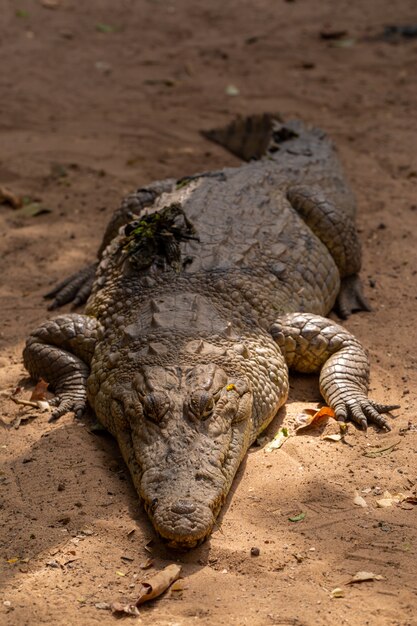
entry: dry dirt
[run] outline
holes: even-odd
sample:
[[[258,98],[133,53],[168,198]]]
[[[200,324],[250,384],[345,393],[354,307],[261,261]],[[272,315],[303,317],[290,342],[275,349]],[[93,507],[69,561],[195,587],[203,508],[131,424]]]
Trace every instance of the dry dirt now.
[[[415,0],[266,0],[250,1],[122,0],[55,0],[3,0],[1,14],[0,183],[52,210],[34,217],[1,205],[1,283],[0,390],[9,393],[20,383],[29,397],[31,385],[22,366],[21,351],[27,333],[50,315],[41,296],[60,279],[93,259],[106,221],[124,193],[153,180],[236,164],[238,160],[201,138],[198,130],[219,125],[239,113],[278,111],[286,117],[299,117],[326,130],[336,142],[359,203],[358,222],[364,253],[362,277],[374,311],[353,316],[345,325],[367,345],[372,362],[371,394],[377,401],[402,404],[389,434],[350,430],[346,444],[327,441],[313,433],[290,439],[282,449],[269,453],[258,447],[250,452],[210,542],[184,556],[167,552],[155,539],[112,438],[91,431],[92,416],[77,424],[69,414],[53,426],[41,415],[16,429],[0,428],[1,471],[0,624],[113,624],[116,618],[96,604],[136,598],[142,563],[151,555],[156,570],[176,560],[183,564],[183,590],[172,592],[140,610],[143,624],[187,626],[193,624],[408,626],[417,624],[416,570],[417,508],[409,503],[380,509],[376,503],[383,491],[413,493],[417,483],[415,413],[417,157],[417,38],[379,38],[386,25],[417,22]],[[319,400],[316,380],[299,378],[293,381],[291,400],[268,431],[271,436],[283,422]],[[2,419],[6,424],[23,411],[2,394]],[[352,575],[365,569],[384,578],[347,586]],[[339,40],[322,39],[322,32],[346,31]],[[366,508],[353,505],[356,490],[365,498]],[[363,455],[374,448],[390,448],[375,458]],[[305,520],[291,523],[289,516],[305,512]],[[341,587],[345,597],[333,598],[331,590]],[[251,547],[259,548],[260,556],[251,556]]]

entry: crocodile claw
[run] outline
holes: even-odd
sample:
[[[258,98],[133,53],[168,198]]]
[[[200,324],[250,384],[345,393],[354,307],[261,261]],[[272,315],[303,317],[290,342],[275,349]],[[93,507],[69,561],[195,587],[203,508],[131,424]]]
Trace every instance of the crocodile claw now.
[[[61,396],[57,396],[50,400],[50,405],[57,407],[52,412],[48,420],[49,423],[55,422],[64,415],[69,412],[73,412],[76,419],[80,419],[86,411],[87,405],[86,399],[76,398],[69,394],[62,394]]]
[[[364,430],[367,430],[368,424],[371,423],[382,429],[389,431],[391,430],[391,426],[383,414],[388,413],[401,407],[398,405],[384,405],[376,403],[366,398],[361,399],[351,399],[340,405],[335,410],[337,421],[344,422],[350,420]]]
[[[74,308],[85,303],[91,292],[97,266],[97,262],[87,266],[81,270],[71,275],[55,287],[44,296],[45,299],[53,299],[52,303],[48,306],[48,310],[54,310],[72,301]]]
[[[354,311],[371,311],[371,307],[363,293],[359,275],[353,275],[342,278],[339,294],[336,301],[334,309],[338,316],[342,319],[347,319]]]

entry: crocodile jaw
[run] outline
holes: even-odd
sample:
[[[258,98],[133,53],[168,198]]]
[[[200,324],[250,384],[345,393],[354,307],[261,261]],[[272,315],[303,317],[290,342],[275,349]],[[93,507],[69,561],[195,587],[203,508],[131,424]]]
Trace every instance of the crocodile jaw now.
[[[118,371],[114,380],[105,381],[112,393],[105,395],[107,401],[98,412],[98,402],[94,407],[99,418],[117,438],[137,491],[157,532],[170,546],[182,549],[192,548],[210,535],[217,516],[226,498],[236,472],[251,442],[253,435],[253,391],[246,378],[235,372],[229,373],[215,363],[199,363],[189,365],[160,367],[160,365],[139,364],[134,375]]]
[[[139,487],[139,492],[147,512],[156,531],[169,547],[182,550],[190,549],[198,545],[208,538],[212,531],[217,517],[227,497],[234,477],[242,459],[245,455],[250,444],[248,425],[246,421],[236,425],[223,437],[222,446],[217,445],[212,450],[213,441],[207,441],[204,437],[200,439],[200,457],[195,457],[192,453],[196,448],[194,442],[181,458],[174,458],[171,464],[166,458],[143,472]]]

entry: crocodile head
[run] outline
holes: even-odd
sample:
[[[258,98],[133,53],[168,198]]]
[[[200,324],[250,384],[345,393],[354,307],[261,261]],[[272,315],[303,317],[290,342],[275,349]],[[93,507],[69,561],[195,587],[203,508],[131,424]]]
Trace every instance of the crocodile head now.
[[[215,364],[199,365],[186,367],[143,366],[133,379],[128,393],[124,392],[123,398],[113,401],[113,413],[115,420],[121,409],[129,424],[131,442],[127,462],[146,510],[158,534],[173,548],[184,549],[195,547],[210,535],[217,516],[225,500],[234,476],[248,447],[251,433],[252,393],[244,378],[228,376],[224,370]]]

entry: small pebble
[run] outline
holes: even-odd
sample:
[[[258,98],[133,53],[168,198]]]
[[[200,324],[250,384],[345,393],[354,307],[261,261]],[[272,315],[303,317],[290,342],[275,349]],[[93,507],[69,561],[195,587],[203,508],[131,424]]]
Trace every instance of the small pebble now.
[[[251,556],[255,556],[256,557],[260,555],[260,549],[257,547],[252,547],[250,551]]]

